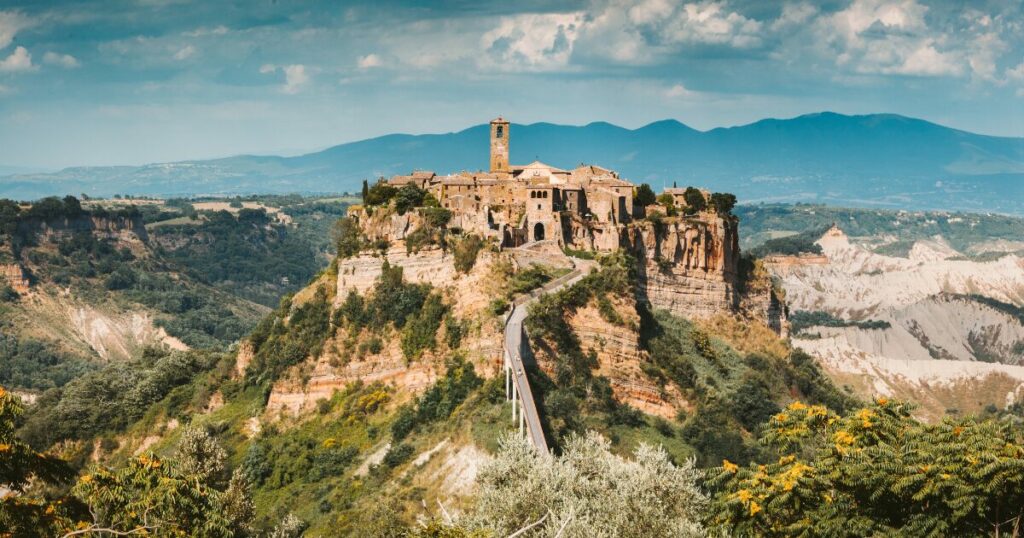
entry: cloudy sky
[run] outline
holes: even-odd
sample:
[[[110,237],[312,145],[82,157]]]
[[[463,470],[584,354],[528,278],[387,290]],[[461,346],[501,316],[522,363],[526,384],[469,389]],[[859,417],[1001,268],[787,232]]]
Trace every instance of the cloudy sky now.
[[[254,153],[294,154],[390,132],[426,133],[458,130],[502,114],[517,122],[587,123],[598,119],[634,128],[658,119],[675,118],[700,130],[825,110],[847,113],[895,112],[985,134],[1024,136],[1024,4],[1019,0],[948,2],[920,0],[841,0],[824,2],[745,0],[686,3],[663,0],[452,1],[431,3],[391,0],[367,2],[279,0],[0,0],[0,165],[52,168],[76,165],[131,164]]]

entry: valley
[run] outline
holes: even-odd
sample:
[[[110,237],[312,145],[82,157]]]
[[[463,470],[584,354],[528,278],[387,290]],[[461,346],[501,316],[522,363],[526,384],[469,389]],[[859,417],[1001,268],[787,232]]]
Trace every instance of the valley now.
[[[230,468],[252,506],[241,518],[253,533],[270,533],[289,525],[308,535],[409,533],[418,520],[455,532],[505,525],[510,533],[543,516],[536,504],[494,505],[514,487],[528,498],[564,495],[531,479],[532,473],[561,473],[580,451],[611,469],[645,463],[682,478],[663,495],[705,507],[699,519],[687,508],[673,524],[697,532],[759,523],[738,493],[752,488],[749,472],[778,472],[780,486],[803,467],[795,454],[778,460],[775,438],[829,416],[842,443],[869,443],[870,429],[881,415],[912,430],[947,420],[1018,420],[1024,388],[1024,270],[1013,238],[1024,222],[993,215],[905,213],[795,205],[732,205],[728,194],[690,189],[668,191],[650,203],[633,189],[581,198],[608,215],[469,205],[454,188],[465,180],[443,177],[417,185],[401,176],[369,186],[364,200],[266,196],[232,199],[120,199],[83,201],[75,219],[76,199],[50,200],[8,211],[1,382],[28,406],[17,435],[31,446],[58,450],[79,476],[73,491],[84,491],[83,478],[180,456],[196,443],[223,452],[220,474]],[[523,362],[511,371],[529,385],[534,421],[551,453],[521,443],[504,375],[505,319],[514,303],[524,330]],[[223,482],[211,482],[206,494],[212,504],[194,515],[212,523],[233,490]],[[551,513],[580,537],[587,529],[567,506]],[[534,185],[563,172],[531,166]],[[162,480],[178,480],[175,468],[149,467]],[[538,199],[514,188],[487,196]],[[625,533],[598,511],[586,516]],[[833,224],[843,215],[857,237]],[[630,481],[648,473],[632,467]],[[659,522],[671,511],[647,515]]]

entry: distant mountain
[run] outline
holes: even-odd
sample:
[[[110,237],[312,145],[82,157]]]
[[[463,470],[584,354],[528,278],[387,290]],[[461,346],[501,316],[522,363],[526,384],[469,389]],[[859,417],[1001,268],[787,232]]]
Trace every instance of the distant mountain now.
[[[655,187],[692,184],[737,193],[742,201],[812,201],[847,205],[972,210],[1024,214],[1024,139],[978,135],[911,118],[888,114],[849,116],[825,112],[788,119],[769,119],[742,126],[699,131],[674,120],[660,121],[632,130],[601,122],[576,127],[541,123],[513,126],[511,134],[511,161],[525,164],[536,159],[561,167],[572,167],[584,161],[612,168],[635,182],[649,182]],[[421,135],[395,134],[341,145],[297,157],[251,156],[128,167],[71,168],[48,174],[23,174],[0,178],[0,196],[26,199],[55,194],[84,192],[93,195],[120,193],[159,195],[356,191],[362,180],[427,168],[441,173],[485,168],[488,161],[487,125],[478,125],[456,133]]]

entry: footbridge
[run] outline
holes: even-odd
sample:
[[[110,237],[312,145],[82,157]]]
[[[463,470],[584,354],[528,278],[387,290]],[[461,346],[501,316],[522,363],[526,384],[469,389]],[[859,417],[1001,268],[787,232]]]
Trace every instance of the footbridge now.
[[[582,279],[593,263],[574,259],[574,270],[515,300],[505,322],[504,333],[504,367],[506,379],[506,397],[511,402],[513,422],[518,424],[520,434],[525,434],[536,449],[541,452],[548,452],[548,446],[542,428],[536,404],[523,362],[523,355],[528,349],[525,340],[523,323],[527,315],[528,306],[544,294],[551,293],[572,285]]]

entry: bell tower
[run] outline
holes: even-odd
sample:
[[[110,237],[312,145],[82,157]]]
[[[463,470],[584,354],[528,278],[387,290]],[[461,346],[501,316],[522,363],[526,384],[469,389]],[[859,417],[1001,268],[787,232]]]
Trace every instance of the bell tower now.
[[[507,173],[510,171],[509,164],[509,141],[510,135],[509,128],[510,124],[500,116],[490,122],[490,171],[493,173]]]

